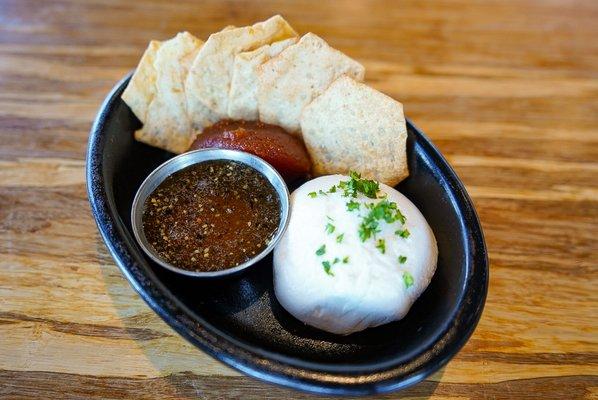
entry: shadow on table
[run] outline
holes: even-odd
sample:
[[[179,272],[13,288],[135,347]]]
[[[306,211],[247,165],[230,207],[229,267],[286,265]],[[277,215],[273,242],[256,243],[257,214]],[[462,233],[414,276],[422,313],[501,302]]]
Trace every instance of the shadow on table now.
[[[206,399],[237,398],[248,399],[252,398],[261,399],[333,399],[337,397],[325,397],[308,394],[268,384],[243,375],[234,376],[219,374],[217,370],[212,374],[203,375],[192,372],[202,369],[196,364],[202,362],[201,358],[192,356],[200,351],[180,337],[172,330],[147,306],[142,310],[130,300],[137,296],[112,259],[99,236],[96,242],[97,258],[106,285],[106,289],[122,322],[130,338],[134,340],[157,372],[155,378],[129,378],[124,384],[121,378],[115,379],[114,387],[110,389],[126,398],[147,398]],[[427,380],[398,393],[379,395],[363,398],[389,399],[410,398],[426,399],[433,395],[444,372],[444,367],[433,376],[434,380]],[[180,341],[179,349],[174,353],[166,354],[170,349],[166,349],[163,341],[172,339]]]

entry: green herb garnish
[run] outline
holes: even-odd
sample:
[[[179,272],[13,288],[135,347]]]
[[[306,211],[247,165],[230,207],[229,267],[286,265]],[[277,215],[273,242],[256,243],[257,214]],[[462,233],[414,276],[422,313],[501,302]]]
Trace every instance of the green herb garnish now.
[[[318,256],[322,256],[326,251],[326,247],[324,243],[321,247],[316,250],[315,254]]]
[[[383,219],[389,224],[393,223],[397,221],[401,221],[401,223],[404,223],[404,217],[398,208],[397,204],[394,202],[390,202],[387,200],[382,200],[373,207],[372,210],[378,219]]]
[[[398,220],[402,223],[400,224],[405,224],[406,220],[406,217],[402,214],[400,210],[397,209],[397,220]]]
[[[395,230],[395,234],[403,238],[408,238],[410,235],[410,233],[408,229],[400,229],[396,231]]]
[[[336,242],[338,243],[342,243],[342,242],[344,238],[344,233],[341,234],[336,237]]]
[[[342,261],[345,265],[346,264],[349,262],[349,256],[345,256]]]
[[[404,264],[406,262],[407,258],[406,256],[400,255],[398,258],[399,263]]]
[[[329,261],[323,261],[322,263],[325,273],[331,276],[335,276],[334,275],[331,271],[331,265]]]
[[[391,202],[385,199],[377,203],[370,203],[366,204],[366,208],[372,210],[374,216],[378,219],[383,219],[390,224],[398,221],[403,224],[406,222],[406,218],[401,212],[395,202]]]
[[[312,198],[313,198],[317,197],[317,193],[315,192],[312,192],[308,193],[308,196]]]
[[[328,193],[335,193],[336,191],[336,186],[334,185],[329,189]]]
[[[359,226],[358,231],[359,236],[362,242],[364,242],[371,237],[381,231],[378,227],[378,222],[374,216],[370,212],[363,220]]]
[[[378,239],[376,246],[376,248],[378,248],[382,254],[385,254],[386,247],[385,240],[383,239]]]
[[[320,194],[326,196],[327,194],[327,193],[320,189],[318,192]]]
[[[378,221],[383,220],[389,224],[399,221],[403,222],[405,218],[398,208],[397,204],[389,201],[385,199],[377,203],[370,203],[365,205],[370,211],[363,219],[359,227],[358,232],[361,240],[364,241],[375,235],[376,233],[380,232]]]
[[[336,264],[340,262],[340,259],[337,257],[335,257],[332,263],[332,264]]]
[[[343,190],[343,196],[348,197],[356,197],[359,192],[369,198],[376,198],[379,190],[379,183],[373,180],[362,179],[360,174],[354,171],[350,171],[350,181],[341,181],[338,186],[339,188]]]
[[[327,223],[325,229],[325,231],[329,234],[333,233],[335,230],[335,226],[330,223]]]
[[[411,287],[414,283],[414,280],[412,275],[408,272],[404,272],[403,275],[403,280],[406,288],[407,288]]]
[[[360,203],[353,200],[350,200],[350,201],[346,203],[347,209],[349,211],[359,210],[360,206]]]

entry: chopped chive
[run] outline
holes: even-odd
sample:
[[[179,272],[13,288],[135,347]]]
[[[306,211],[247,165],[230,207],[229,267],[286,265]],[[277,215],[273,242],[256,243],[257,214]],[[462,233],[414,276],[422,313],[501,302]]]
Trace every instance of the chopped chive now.
[[[405,224],[406,220],[406,217],[402,214],[400,210],[397,209],[397,212],[396,219],[400,221],[402,223],[400,224]]]
[[[335,226],[330,223],[327,223],[325,229],[325,231],[329,234],[333,233],[335,230]]]
[[[398,258],[399,263],[404,264],[406,262],[407,258],[406,256],[400,255]]]
[[[334,275],[331,271],[331,265],[329,261],[323,261],[322,263],[325,273],[331,276],[335,276]]]
[[[326,195],[328,194],[320,189],[318,192],[319,194],[327,196]]]
[[[317,193],[315,192],[312,192],[308,193],[308,196],[312,198],[313,198],[317,197]]]
[[[375,181],[366,179],[362,179],[360,174],[354,171],[350,171],[350,180],[344,181],[339,182],[338,187],[343,190],[343,197],[356,197],[359,192],[367,197],[375,199],[379,190],[379,183]]]
[[[319,247],[315,253],[318,256],[322,256],[326,251],[326,247],[324,243],[320,248]]]
[[[345,256],[342,260],[343,263],[346,264],[349,262],[349,256]]]
[[[378,248],[382,254],[385,254],[386,247],[384,239],[378,239],[376,246],[376,248]]]
[[[410,235],[410,233],[408,229],[400,229],[396,231],[395,230],[395,234],[403,238],[408,238]]]
[[[335,257],[332,263],[335,264],[339,263],[340,261],[341,260],[337,257]]]
[[[349,211],[359,210],[360,206],[360,203],[353,200],[350,200],[350,201],[346,203],[347,209]]]
[[[375,203],[366,203],[365,207],[369,210],[368,214],[362,217],[362,221],[359,227],[358,231],[360,238],[363,242],[373,236],[375,238],[376,233],[380,232],[379,225],[379,221],[384,221],[389,224],[391,224],[397,221],[404,223],[405,218],[398,208],[398,206],[395,202],[391,202],[385,199]]]
[[[335,193],[336,191],[336,186],[334,185],[329,189],[328,193]]]
[[[366,217],[359,226],[358,231],[359,236],[362,242],[365,242],[366,240],[380,231],[378,222],[373,218]]]
[[[403,280],[406,288],[407,288],[411,287],[414,283],[414,280],[412,275],[408,272],[404,272],[403,275]]]
[[[342,242],[344,238],[344,233],[341,234],[336,237],[336,242],[338,243],[342,243]]]

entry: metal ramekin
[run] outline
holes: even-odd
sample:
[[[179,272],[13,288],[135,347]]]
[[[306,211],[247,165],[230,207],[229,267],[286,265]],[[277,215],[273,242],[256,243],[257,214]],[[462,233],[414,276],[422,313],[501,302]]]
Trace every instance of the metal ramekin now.
[[[282,177],[269,163],[254,155],[240,151],[217,149],[201,149],[182,154],[167,161],[155,169],[143,182],[137,192],[132,205],[131,218],[133,233],[140,246],[151,259],[161,266],[174,272],[193,277],[211,278],[227,276],[238,273],[254,264],[271,252],[282,236],[288,224],[290,210],[289,191]],[[276,233],[266,248],[249,260],[235,267],[218,271],[202,272],[190,271],[179,268],[161,259],[147,240],[144,233],[142,219],[146,199],[168,176],[189,166],[211,160],[231,160],[245,164],[257,170],[272,184],[278,196],[280,204],[280,222]]]

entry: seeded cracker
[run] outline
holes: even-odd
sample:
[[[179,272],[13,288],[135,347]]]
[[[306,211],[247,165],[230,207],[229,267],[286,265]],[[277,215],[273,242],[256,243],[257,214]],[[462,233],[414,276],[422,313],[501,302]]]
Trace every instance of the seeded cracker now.
[[[290,132],[299,134],[299,120],[303,108],[324,91],[335,79],[344,74],[348,75],[359,81],[363,80],[365,71],[363,66],[341,52],[329,46],[323,39],[312,33],[308,33],[302,37],[298,43],[287,48],[278,55],[265,63],[259,69],[258,104],[260,118],[262,122],[278,125]]]
[[[155,97],[156,91],[155,83],[156,79],[156,72],[154,67],[154,63],[157,52],[161,45],[161,41],[151,41],[144,53],[127,87],[122,95],[122,98],[141,122],[145,122],[148,107],[153,98]]]
[[[143,123],[143,127],[135,133],[135,138],[140,141],[175,153],[181,153],[187,150],[194,138],[194,133],[187,113],[184,83],[190,66],[203,42],[187,32],[182,32],[172,39],[159,44],[151,43],[128,87],[123,95],[123,99]]]
[[[228,108],[228,99],[232,76],[232,72],[235,55],[239,53],[256,49],[267,44],[297,36],[296,32],[292,28],[281,16],[277,15],[265,21],[249,26],[224,30],[210,36],[194,61],[185,84],[188,97],[187,101],[189,113],[196,128],[201,128],[201,118],[197,119],[197,115],[201,116],[206,107],[216,114],[219,119],[227,118]]]
[[[382,182],[390,186],[394,186],[408,176],[408,170],[406,152],[406,143],[407,133],[402,104],[376,90],[356,81],[349,77],[343,76],[332,83],[328,89],[304,109],[301,118],[301,127],[305,143],[313,163],[314,172],[318,175],[335,174],[348,174],[350,170],[360,171],[364,177]]]
[[[297,38],[291,38],[285,40],[276,42],[269,45],[265,45],[253,51],[240,53],[235,56],[233,68],[231,86],[229,94],[228,113],[229,118],[235,120],[258,120],[257,88],[258,82],[258,70],[259,66],[271,58],[276,56],[287,47],[297,42]]]

